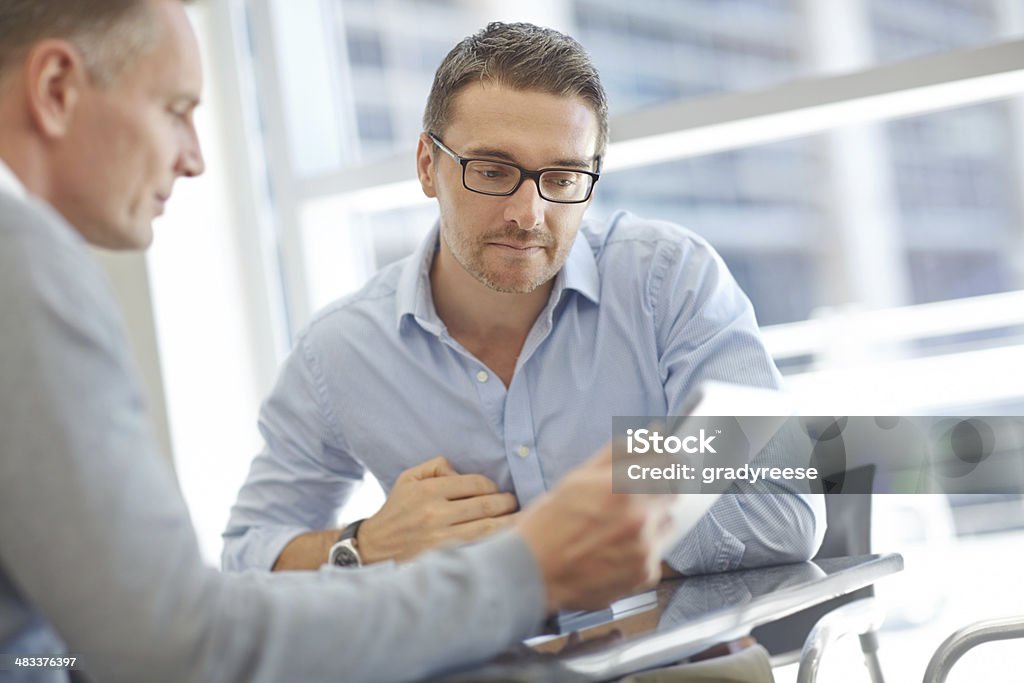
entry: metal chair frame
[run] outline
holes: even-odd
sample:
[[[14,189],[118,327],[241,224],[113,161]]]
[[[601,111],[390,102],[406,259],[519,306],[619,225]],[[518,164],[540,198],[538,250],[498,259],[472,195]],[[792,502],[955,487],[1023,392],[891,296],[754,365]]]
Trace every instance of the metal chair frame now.
[[[1012,617],[975,622],[951,634],[939,647],[933,655],[926,669],[923,683],[944,683],[951,669],[962,656],[979,645],[995,641],[1024,638],[1024,617]]]

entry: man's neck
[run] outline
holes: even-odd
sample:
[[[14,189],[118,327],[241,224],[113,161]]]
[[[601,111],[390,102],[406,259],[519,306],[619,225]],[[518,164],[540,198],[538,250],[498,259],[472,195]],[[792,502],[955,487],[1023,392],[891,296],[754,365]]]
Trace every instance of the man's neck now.
[[[430,273],[431,288],[435,307],[439,316],[453,335],[457,333],[483,338],[499,334],[504,335],[510,333],[525,338],[536,319],[547,303],[554,281],[550,281],[527,294],[503,293],[489,288],[463,269],[450,252],[442,246],[435,256]]]
[[[31,194],[48,201],[49,196],[46,169],[41,149],[34,140],[24,140],[15,135],[0,136],[0,158],[13,178],[5,179],[4,190],[20,196],[26,193]],[[0,117],[0,125],[4,119]]]
[[[547,303],[554,281],[550,281],[527,294],[514,294],[494,291],[465,271],[443,245],[436,254],[430,272],[431,287],[435,309],[452,337],[496,373],[508,387],[519,355],[532,326]]]

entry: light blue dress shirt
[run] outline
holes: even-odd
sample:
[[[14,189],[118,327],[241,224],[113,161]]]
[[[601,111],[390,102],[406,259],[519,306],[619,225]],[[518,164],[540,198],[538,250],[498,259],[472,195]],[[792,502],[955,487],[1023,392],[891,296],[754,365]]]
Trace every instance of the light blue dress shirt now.
[[[302,532],[335,526],[337,511],[369,470],[388,491],[402,471],[437,455],[445,455],[459,472],[485,474],[525,506],[611,439],[613,416],[678,414],[691,391],[705,380],[721,380],[765,387],[780,387],[780,377],[761,340],[752,307],[718,255],[702,238],[678,226],[618,213],[605,225],[583,224],[542,312],[529,332],[509,387],[451,336],[434,308],[428,273],[439,241],[436,226],[413,255],[380,271],[365,287],[320,311],[300,336],[261,412],[259,426],[265,441],[233,508],[225,535],[224,568],[270,568],[289,540]],[[824,507],[819,498],[777,489],[778,495],[724,495],[666,559],[679,571],[694,573],[809,559],[824,533]],[[782,463],[787,455],[775,441],[758,458]]]

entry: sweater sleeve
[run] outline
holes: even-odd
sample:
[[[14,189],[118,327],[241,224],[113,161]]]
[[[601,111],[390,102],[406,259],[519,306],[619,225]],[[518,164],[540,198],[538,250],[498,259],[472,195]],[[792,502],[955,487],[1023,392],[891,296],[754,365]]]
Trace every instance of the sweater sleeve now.
[[[485,658],[530,633],[542,620],[544,596],[536,564],[520,535],[508,531],[476,545],[436,552],[410,564],[373,572],[327,570],[290,575],[224,575],[202,564],[186,507],[154,440],[118,316],[102,275],[77,236],[48,208],[22,203],[14,211],[5,204],[0,224],[0,384],[0,570],[26,614],[0,616],[0,627],[46,621],[98,681],[158,681],[405,680]]]

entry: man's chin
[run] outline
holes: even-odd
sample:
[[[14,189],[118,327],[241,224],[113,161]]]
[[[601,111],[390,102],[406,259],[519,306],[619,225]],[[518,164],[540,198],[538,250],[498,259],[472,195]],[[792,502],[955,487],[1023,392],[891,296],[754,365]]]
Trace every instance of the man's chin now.
[[[93,246],[112,251],[141,251],[149,248],[153,242],[154,234],[151,223],[124,229],[100,230],[94,239],[88,239]]]
[[[146,250],[151,246],[154,240],[154,232],[150,226],[141,237],[130,245],[125,247],[125,249],[132,250]]]
[[[550,280],[552,278],[532,277],[511,277],[506,274],[482,273],[476,275],[477,280],[495,292],[507,294],[530,294]]]

